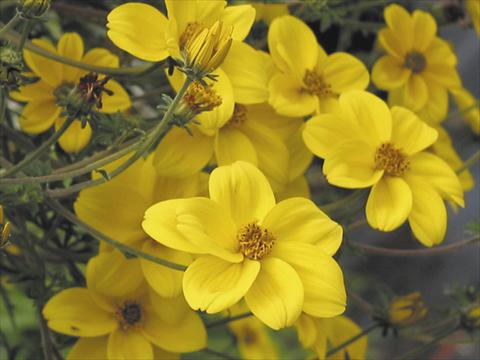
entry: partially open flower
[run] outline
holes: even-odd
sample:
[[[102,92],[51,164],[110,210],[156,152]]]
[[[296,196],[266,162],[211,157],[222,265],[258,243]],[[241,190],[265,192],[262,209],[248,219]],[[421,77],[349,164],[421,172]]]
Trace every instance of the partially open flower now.
[[[426,316],[427,312],[427,308],[419,292],[415,292],[404,296],[396,298],[390,303],[388,311],[388,315],[390,324],[397,327],[403,327],[412,325],[420,320]]]

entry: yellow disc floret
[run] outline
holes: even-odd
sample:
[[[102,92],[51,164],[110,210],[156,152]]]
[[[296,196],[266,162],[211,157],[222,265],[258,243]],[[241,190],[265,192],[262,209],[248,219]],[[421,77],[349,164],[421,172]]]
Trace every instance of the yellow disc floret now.
[[[326,83],[323,78],[319,73],[314,70],[306,70],[305,75],[303,79],[303,82],[305,86],[305,90],[314,95],[320,98],[330,97],[335,95],[331,88],[331,85]]]
[[[239,242],[240,250],[248,259],[255,260],[260,260],[270,253],[275,243],[275,239],[272,233],[268,229],[260,227],[256,222],[252,222],[241,228],[237,234],[237,238]]]
[[[183,99],[183,100],[190,110],[197,114],[206,111],[210,111],[222,104],[222,100],[211,86],[205,86],[198,82],[193,82],[189,87]]]
[[[400,176],[404,174],[409,168],[409,162],[406,155],[400,150],[396,148],[393,144],[389,143],[383,143],[377,150],[375,154],[375,166],[377,170],[384,170],[387,175],[396,176]]]

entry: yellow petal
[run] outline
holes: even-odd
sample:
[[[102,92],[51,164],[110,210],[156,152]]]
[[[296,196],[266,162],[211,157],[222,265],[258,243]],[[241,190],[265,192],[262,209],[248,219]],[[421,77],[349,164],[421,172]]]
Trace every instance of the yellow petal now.
[[[382,143],[389,141],[391,136],[391,114],[389,109],[383,100],[368,92],[355,90],[341,95],[339,99],[341,107],[344,113],[344,118],[350,118],[357,125],[363,140],[372,146],[376,147]]]
[[[335,93],[339,94],[351,90],[363,90],[369,85],[369,74],[364,64],[357,58],[347,53],[338,52],[329,56],[324,60],[320,62],[318,66],[322,71],[325,82],[331,85],[331,90]]]
[[[317,328],[314,319],[308,315],[303,312],[295,324],[295,329],[296,327],[298,337],[300,342],[304,348],[313,348],[314,344],[317,339]]]
[[[268,75],[265,71],[265,64],[262,55],[252,47],[243,42],[233,41],[228,54],[221,66],[222,70],[226,73],[232,84],[234,93],[235,101],[242,104],[252,104],[264,102],[268,100]]]
[[[210,174],[209,187],[210,198],[222,206],[224,210],[234,221],[238,228],[254,221],[261,221],[275,204],[274,196],[271,188],[265,176],[254,166],[248,163],[242,162],[236,162],[229,166],[218,167]]]
[[[313,158],[312,152],[308,149],[303,140],[303,132],[305,127],[305,123],[301,120],[297,122],[297,126],[295,132],[286,139],[286,145],[290,153],[289,155],[288,170],[288,179],[290,183],[304,174],[312,162]]]
[[[105,88],[113,92],[113,95],[109,96],[110,95],[104,93],[102,96],[102,101],[103,105],[100,111],[107,113],[113,113],[118,111],[122,111],[126,110],[131,107],[131,101],[129,96],[125,89],[119,83],[114,80],[109,80],[105,86]]]
[[[428,64],[426,68],[422,73],[426,80],[430,82],[434,82],[445,87],[457,87],[461,86],[461,80],[457,71],[455,67],[450,65],[440,64]]]
[[[255,281],[248,292],[245,297],[248,306],[252,312],[257,318],[268,326],[275,330],[290,326],[297,320],[301,313],[304,299],[304,289],[301,280],[293,267],[278,258],[269,257],[261,261],[261,269]]]
[[[315,96],[305,91],[302,91],[302,82],[291,75],[278,74],[273,76],[269,83],[269,88],[270,94],[268,102],[279,114],[293,117],[306,116],[312,114],[318,106],[318,101]]]
[[[388,90],[392,90],[402,86],[406,84],[411,73],[411,70],[403,66],[401,62],[395,58],[391,56],[382,56],[374,65],[372,71],[372,80],[377,87],[381,89]]]
[[[463,208],[464,204],[464,196],[462,187],[456,174],[443,160],[433,154],[425,152],[418,153],[410,158],[410,170],[407,175],[418,178],[419,177],[432,186],[444,197],[454,202]]]
[[[334,255],[340,246],[342,239],[342,228],[318,208],[312,201],[302,198],[292,198],[280,202],[269,212],[262,223],[268,230],[272,232],[278,242],[301,242],[313,244],[329,255]]]
[[[104,336],[105,337],[83,338],[78,339],[70,351],[67,356],[67,360],[83,360],[87,359],[96,360],[103,360],[107,358],[107,349],[108,337]]]
[[[145,280],[149,283],[150,287],[163,297],[173,297],[177,296],[181,293],[183,273],[152,262],[144,259],[139,259]],[[187,266],[192,261],[192,257],[189,254],[165,247],[152,241],[145,241],[142,250],[147,253],[174,263]]]
[[[409,13],[402,7],[396,4],[391,4],[384,9],[384,14],[385,20],[389,28],[393,30],[397,34],[399,34],[404,45],[407,49],[411,48],[413,44],[414,34],[413,20]]]
[[[62,75],[62,64],[56,61],[50,60],[43,56],[34,53],[28,50],[24,50],[24,58],[27,65],[32,71],[44,81],[53,87],[57,87],[63,80]],[[31,41],[35,45],[40,47],[45,50],[54,54],[58,54],[55,48],[49,41],[41,39],[35,39]]]
[[[268,34],[268,46],[274,63],[282,72],[294,75],[297,80],[302,80],[305,75],[305,71],[308,69],[312,70],[316,65],[318,58],[318,47],[316,38],[313,32],[304,22],[299,19],[289,15],[285,15],[276,19],[271,23]]]
[[[393,231],[405,222],[412,208],[412,194],[410,188],[404,180],[398,177],[394,177],[384,176],[378,183],[374,185],[369,195],[366,207],[366,215],[369,225],[376,229],[383,231]]]
[[[84,63],[104,67],[108,67],[119,68],[119,57],[114,54],[108,50],[103,48],[95,48],[88,51],[85,55],[82,60]],[[84,72],[87,73],[87,71]]]
[[[463,115],[464,119],[470,126],[475,134],[480,134],[480,114],[479,105],[473,106],[476,102],[476,100],[470,92],[466,89],[462,87],[463,88],[456,89],[452,92],[456,105],[459,110],[463,110],[469,108],[471,109]]]
[[[245,161],[257,166],[257,153],[252,143],[247,136],[246,136],[240,131],[236,129],[228,127],[220,129],[215,139],[215,156],[219,166],[229,165],[236,161]]]
[[[325,319],[325,323],[327,331],[327,337],[332,348],[339,346],[362,332],[362,329],[350,319],[344,316],[340,316],[329,319]],[[368,340],[368,336],[364,336],[359,339],[335,354],[326,358],[328,360],[333,360],[335,359],[342,360],[347,358],[361,360],[366,358]]]
[[[230,6],[226,7],[221,16],[221,20],[223,21],[226,26],[233,26],[232,38],[235,40],[241,41],[245,39],[249,33],[255,19],[255,10],[250,4],[244,5]]]
[[[105,335],[115,330],[117,326],[117,322],[114,313],[107,312],[102,309],[95,303],[88,290],[84,288],[71,288],[62,291],[51,298],[47,303],[43,309],[43,314],[50,328],[57,332],[73,336],[88,337],[100,336]]]
[[[392,134],[392,143],[399,148],[406,154],[411,155],[420,152],[433,144],[437,139],[438,135],[437,131],[426,124],[422,121],[412,112],[403,107],[396,107],[391,108],[393,125]]]
[[[449,43],[446,41],[437,37],[435,37],[430,44],[426,50],[424,54],[427,59],[427,65],[434,64],[441,64],[448,65],[452,67],[457,64],[457,60],[456,56]]]
[[[404,88],[404,96],[405,106],[413,110],[413,111],[420,110],[427,103],[429,94],[425,81],[420,75],[411,75]]]
[[[212,157],[214,141],[212,137],[205,135],[192,127],[192,135],[183,129],[179,128],[173,128],[164,136],[154,153],[153,163],[158,174],[162,176],[179,177],[183,178],[194,175],[206,166]]]
[[[37,134],[48,130],[55,122],[61,113],[61,109],[56,105],[52,98],[41,101],[31,101],[24,107],[19,121],[22,131],[33,134]]]
[[[147,314],[148,315],[142,329],[144,336],[153,344],[164,350],[176,353],[197,351],[206,347],[207,343],[207,336],[205,327],[202,320],[199,315],[189,309],[179,321],[175,323],[168,323],[164,321],[156,314],[152,312]]]
[[[57,50],[59,55],[75,61],[81,61],[83,56],[84,48],[83,41],[79,34],[75,33],[64,33],[60,39],[57,45]],[[62,71],[63,81],[74,83],[76,83],[78,79],[79,72],[78,68],[62,64]]]
[[[179,360],[181,354],[179,353],[172,353],[164,350],[158,347],[154,346],[153,345],[154,359],[157,360]]]
[[[327,178],[328,182],[334,185],[349,188],[364,188],[369,187],[376,183],[383,176],[383,170],[376,170],[374,162],[375,149],[363,141],[353,140],[346,141],[338,145],[325,161],[323,167],[323,171]]]
[[[378,33],[378,42],[381,48],[382,48],[391,56],[397,59],[397,61],[402,62],[406,54],[410,49],[402,40],[401,34],[396,32],[389,28],[382,28]]]
[[[189,266],[185,273],[183,283],[183,287],[185,298],[189,305],[195,310],[205,311],[210,314],[219,312],[224,310],[240,301],[251,287],[256,278],[259,273],[260,267],[260,262],[246,259],[242,262],[237,264],[233,264],[212,256],[207,255],[198,258]]]
[[[436,82],[429,79],[425,79],[426,83],[428,89],[429,97],[428,101],[424,108],[417,112],[417,115],[423,120],[430,124],[437,124],[444,120],[447,116],[449,103],[448,98],[448,89],[444,86]]]
[[[413,204],[411,212],[408,219],[411,228],[416,238],[424,245],[428,247],[439,244],[444,240],[447,224],[447,212],[443,200],[434,189],[430,185],[423,181],[408,177],[407,181],[411,189],[413,197]]]
[[[437,29],[436,21],[430,13],[420,10],[415,10],[412,15],[413,21],[414,34],[415,34],[413,41],[413,48],[418,51],[423,51],[429,46],[436,35]]]
[[[318,317],[330,317],[338,315],[345,311],[346,303],[346,295],[342,271],[334,259],[330,256],[324,253],[321,247],[303,242],[277,242],[274,247],[271,256],[279,258],[286,262],[293,267],[299,276],[302,282],[305,294],[303,310],[307,314]]]
[[[8,94],[14,100],[23,102],[38,101],[55,101],[53,93],[54,89],[47,82],[40,80],[34,83],[19,87],[21,88],[16,92],[12,91]]]
[[[108,342],[108,359],[128,360],[132,360],[136,359],[141,360],[153,360],[153,349],[151,344],[141,333],[134,331],[115,330],[109,337]]]
[[[203,194],[203,177],[208,177],[207,173],[198,173],[189,177],[179,179],[179,178],[156,177],[154,193],[153,198],[156,202],[170,199],[191,197]]]
[[[92,131],[91,127],[88,122],[84,128],[81,127],[81,122],[77,120],[72,123],[59,139],[58,142],[61,147],[65,151],[69,153],[77,153],[85,147],[88,143],[92,135]],[[55,125],[55,129],[57,132],[66,120],[63,118],[57,118]]]
[[[169,56],[165,35],[168,21],[164,15],[158,10],[150,5],[139,3],[127,3],[114,8],[107,16],[107,34],[110,39],[116,46],[141,59],[149,61],[159,61],[164,59]]]

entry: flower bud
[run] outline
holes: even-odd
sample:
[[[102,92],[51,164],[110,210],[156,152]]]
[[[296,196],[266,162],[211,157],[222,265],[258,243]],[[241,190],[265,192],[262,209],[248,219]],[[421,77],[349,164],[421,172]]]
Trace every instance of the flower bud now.
[[[417,322],[423,318],[427,313],[427,308],[421,297],[421,295],[418,291],[404,296],[396,298],[390,303],[388,311],[388,315],[390,324],[394,326],[401,327],[409,326]]]
[[[197,115],[203,112],[210,111],[221,105],[222,101],[221,97],[217,95],[217,94],[211,85],[203,84],[199,81],[191,83],[186,92],[175,114],[175,116],[180,124],[186,124]]]
[[[7,88],[9,90],[16,90],[23,82],[24,77],[22,76],[21,72],[23,68],[22,54],[15,49],[9,45],[4,46],[0,47],[0,86]]]
[[[49,8],[52,0],[21,0],[20,5],[18,9],[19,13],[26,18],[39,17],[45,13]]]

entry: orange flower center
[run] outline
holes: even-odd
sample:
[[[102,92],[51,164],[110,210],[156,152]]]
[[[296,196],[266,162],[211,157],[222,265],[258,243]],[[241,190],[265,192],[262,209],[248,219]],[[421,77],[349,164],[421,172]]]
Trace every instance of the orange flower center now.
[[[409,162],[406,155],[400,150],[396,148],[390,143],[383,143],[377,150],[375,154],[375,168],[378,170],[384,170],[387,175],[396,176],[400,176],[404,174],[409,168]]]
[[[411,52],[410,52],[406,55],[405,60],[404,66],[409,69],[411,69],[413,73],[418,73],[422,72],[425,68],[427,64],[425,56],[419,52],[413,51]]]
[[[188,88],[183,100],[187,105],[194,113],[198,113],[206,111],[210,111],[222,104],[222,100],[220,96],[217,95],[214,89],[210,86],[205,86],[198,82],[193,82]]]
[[[228,125],[237,128],[241,126],[247,119],[247,108],[244,106],[239,104],[235,104],[234,109],[233,115],[232,116],[229,120],[226,125]]]
[[[142,307],[138,302],[132,301],[126,301],[120,306],[119,306],[116,312],[117,318],[119,322],[121,330],[129,330],[130,328],[138,326],[141,321],[144,314],[144,311]]]
[[[268,229],[260,227],[255,221],[246,225],[239,230],[237,234],[237,238],[239,242],[240,250],[248,259],[255,260],[260,260],[270,253],[275,243],[275,239],[272,233]]]
[[[321,75],[314,70],[306,70],[306,72],[303,81],[306,91],[317,96],[317,97],[322,98],[331,97],[335,95],[331,89],[331,85],[326,83]]]
[[[179,40],[180,49],[183,49],[188,42],[190,40],[197,36],[202,30],[206,28],[205,24],[204,24],[200,22],[191,22],[189,23],[188,23],[184,31],[180,37]]]

